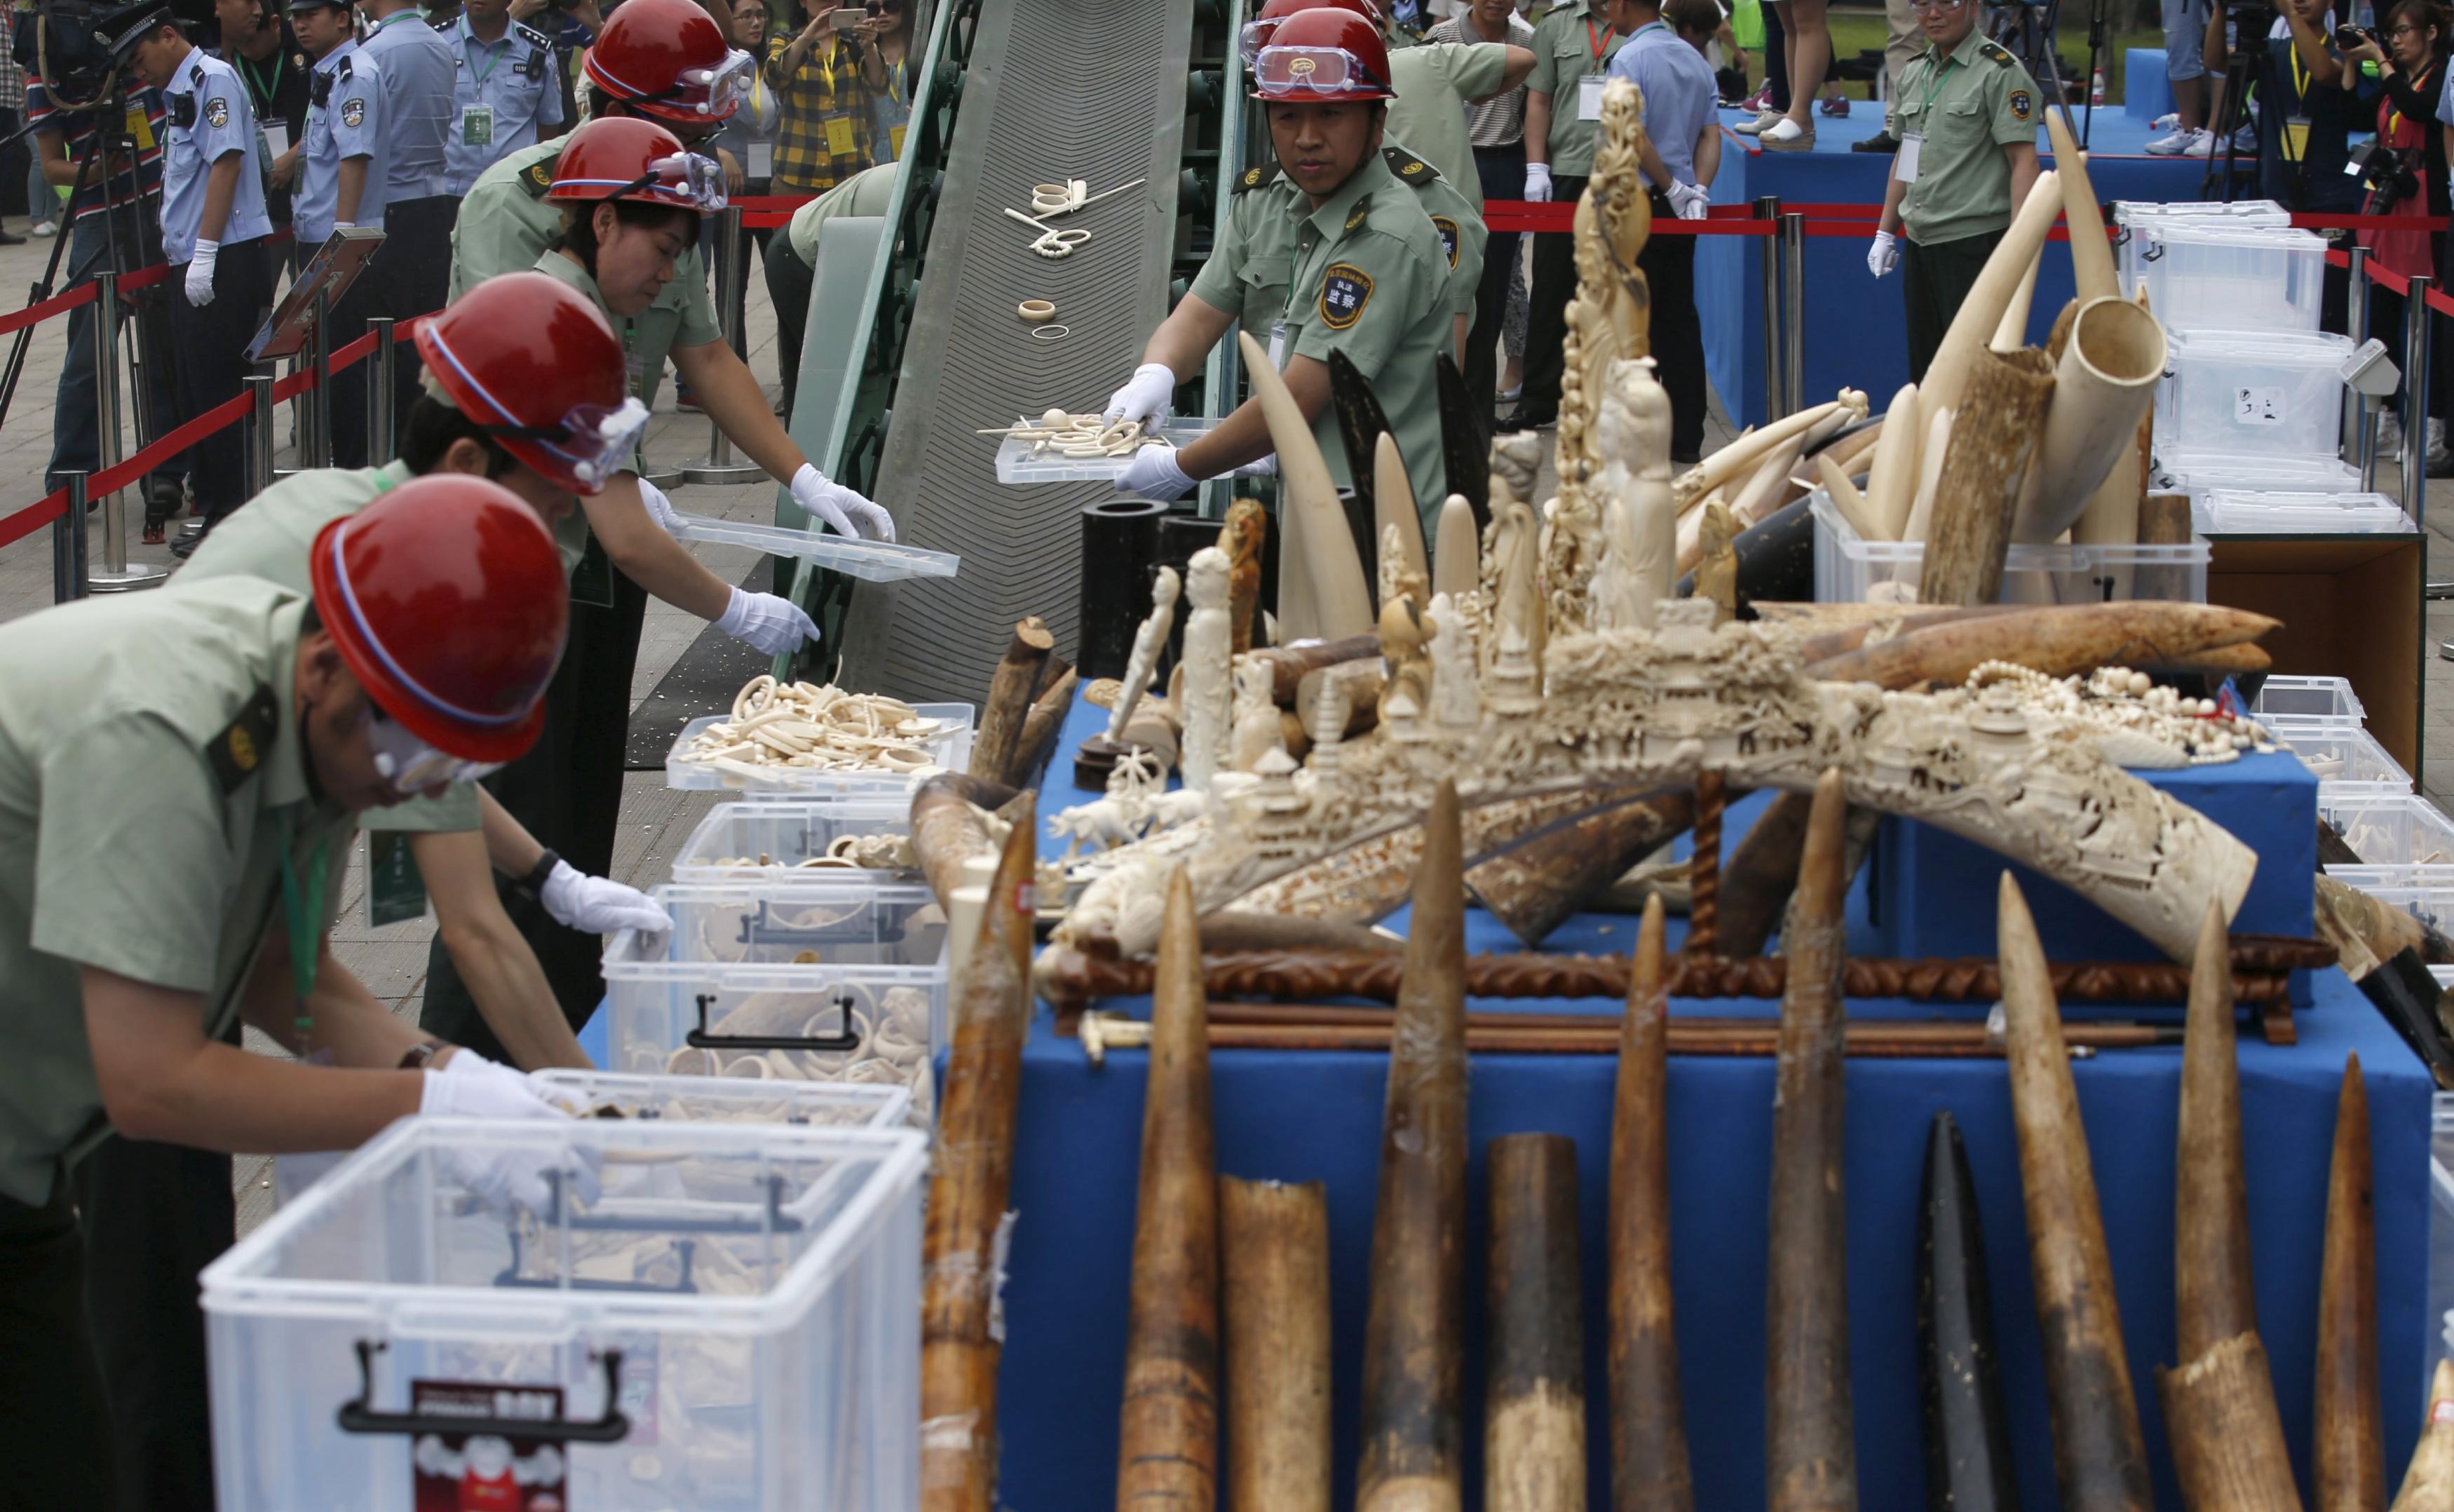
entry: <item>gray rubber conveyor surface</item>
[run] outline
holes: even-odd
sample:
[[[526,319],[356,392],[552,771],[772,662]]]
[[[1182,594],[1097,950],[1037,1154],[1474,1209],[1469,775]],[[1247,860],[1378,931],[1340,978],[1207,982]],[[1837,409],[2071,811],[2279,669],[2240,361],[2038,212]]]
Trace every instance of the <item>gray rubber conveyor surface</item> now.
[[[1177,190],[1193,0],[994,0],[981,16],[879,468],[875,498],[895,514],[900,540],[961,554],[959,577],[859,587],[844,635],[843,686],[915,701],[980,701],[1016,620],[1036,612],[1049,623],[1061,654],[1074,654],[1079,592],[1079,510],[1115,493],[1106,483],[1004,487],[995,478],[996,439],[973,433],[1053,408],[1096,410],[1135,368],[1145,341],[1165,313]],[[1037,231],[1001,213],[1008,207],[1029,213],[1034,184],[1086,179],[1091,194],[1139,178],[1143,185],[1050,223],[1093,233],[1089,243],[1059,261],[1031,251]],[[1029,297],[1051,300],[1071,334],[1057,342],[1035,341],[1016,307]]]

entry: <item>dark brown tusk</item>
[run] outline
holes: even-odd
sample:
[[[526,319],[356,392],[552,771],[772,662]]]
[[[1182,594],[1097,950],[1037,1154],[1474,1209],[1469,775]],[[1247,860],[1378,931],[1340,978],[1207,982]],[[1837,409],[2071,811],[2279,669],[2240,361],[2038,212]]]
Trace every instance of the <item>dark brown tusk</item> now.
[[[1217,1215],[1206,1011],[1199,968],[1200,939],[1191,881],[1181,867],[1171,872],[1158,949],[1130,1293],[1116,1499],[1118,1512],[1215,1506],[1218,1438],[1219,1300]]]
[[[961,885],[963,865],[974,855],[992,854],[996,848],[986,815],[1016,800],[1016,791],[999,783],[955,773],[940,773],[924,781],[915,793],[911,807],[914,849],[922,872],[942,907],[950,903],[954,889]]]
[[[1364,1343],[1357,1512],[1404,1512],[1462,1502],[1463,1281],[1466,1155],[1466,1053],[1463,1032],[1463,892],[1458,806],[1454,783],[1442,779],[1427,816],[1393,1035],[1370,1274],[1371,1291]]]
[[[1633,961],[1620,1037],[1612,1134],[1608,1219],[1608,1344],[1613,1502],[1614,1512],[1693,1512],[1694,1496],[1683,1422],[1672,1289],[1666,1124],[1668,1018],[1665,984],[1665,925],[1663,905],[1657,896],[1647,900]]]
[[[2368,1106],[2362,1068],[2356,1053],[2347,1057],[2342,1083],[2331,1161],[2319,1307],[2313,1443],[2313,1502],[2317,1512],[2382,1512],[2386,1503],[2380,1398],[2374,1224]]]
[[[2013,1459],[1992,1322],[1981,1227],[1972,1174],[1958,1125],[1947,1110],[1933,1118],[1924,1167],[1919,1229],[1918,1318],[1928,1512],[2019,1512]]]
[[[1055,645],[1054,636],[1040,618],[1034,614],[1016,623],[1009,645],[996,666],[989,690],[981,707],[969,766],[970,774],[997,781],[1005,778],[1016,753],[1018,737],[1038,685],[1040,672]]]
[[[1478,900],[1529,947],[1538,945],[1599,889],[1608,885],[1659,846],[1697,822],[1693,789],[1680,788],[1589,814],[1481,863],[1468,872],[1468,882]]]
[[[1552,1134],[1518,1134],[1493,1140],[1486,1152],[1490,1198],[1489,1381],[1486,1395],[1483,1505],[1487,1512],[1585,1512],[1586,1460],[1576,1146],[1571,1139]]]
[[[993,1326],[997,1305],[999,1232],[1007,1218],[1022,1047],[1030,1008],[1029,969],[1035,920],[1030,902],[1036,857],[1036,806],[1025,796],[1008,834],[976,942],[951,991],[952,1040],[923,1237],[923,1313],[921,1373],[921,1512],[990,1512],[996,1472],[996,1394],[1002,1331]]]
[[[1228,1512],[1329,1512],[1332,1498],[1330,1322],[1327,1212],[1324,1187],[1318,1182],[1299,1185],[1220,1178],[1219,1187],[1226,1362]]]
[[[1811,794],[1784,792],[1775,795],[1722,867],[1716,950],[1730,960],[1757,957],[1780,925],[1799,878]]]

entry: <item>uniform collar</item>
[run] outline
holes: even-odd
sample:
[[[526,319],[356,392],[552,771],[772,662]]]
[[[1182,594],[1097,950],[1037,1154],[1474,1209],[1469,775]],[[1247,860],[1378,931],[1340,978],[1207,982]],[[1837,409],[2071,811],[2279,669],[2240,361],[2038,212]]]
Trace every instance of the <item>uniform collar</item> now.
[[[514,39],[519,23],[507,21],[502,36],[491,43],[474,35],[465,12],[453,22],[453,27],[462,42],[491,49],[509,46]]]
[[[424,25],[419,10],[413,6],[395,12],[392,15],[373,22],[370,25],[368,34],[369,38],[391,29],[405,19],[417,21]]]
[[[272,662],[271,676],[276,709],[275,737],[263,771],[262,804],[268,807],[302,803],[311,797],[304,746],[295,702],[296,655],[307,601],[301,600],[275,607],[272,618]]]
[[[1396,187],[1397,181],[1378,149],[1369,154],[1355,173],[1326,201],[1305,218],[1328,240],[1341,234],[1358,203],[1377,189]]]
[[[1964,62],[1966,54],[1982,44],[1985,39],[1978,29],[1973,28],[1951,50],[1945,50],[1929,42],[1924,51],[1940,68],[1955,62]]]
[[[336,70],[342,61],[357,51],[359,45],[355,38],[344,41],[312,65],[316,73],[329,73]]]
[[[549,250],[539,257],[533,268],[560,280],[586,294],[601,310],[605,309],[604,302],[595,281],[586,269],[557,250]],[[607,311],[608,319],[614,318]]]

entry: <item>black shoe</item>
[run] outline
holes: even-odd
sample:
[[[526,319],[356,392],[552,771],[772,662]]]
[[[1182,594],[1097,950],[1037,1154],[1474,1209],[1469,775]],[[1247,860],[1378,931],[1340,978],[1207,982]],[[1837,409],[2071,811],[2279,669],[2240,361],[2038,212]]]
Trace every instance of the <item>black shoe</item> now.
[[[171,543],[169,549],[174,557],[183,561],[189,559],[207,538],[206,533],[200,533],[193,536],[186,537]]]
[[[1897,153],[1901,146],[1901,141],[1887,130],[1851,145],[1851,150],[1855,152],[1869,152]]]
[[[0,246],[12,246],[25,244],[29,240],[26,236],[0,230]]]

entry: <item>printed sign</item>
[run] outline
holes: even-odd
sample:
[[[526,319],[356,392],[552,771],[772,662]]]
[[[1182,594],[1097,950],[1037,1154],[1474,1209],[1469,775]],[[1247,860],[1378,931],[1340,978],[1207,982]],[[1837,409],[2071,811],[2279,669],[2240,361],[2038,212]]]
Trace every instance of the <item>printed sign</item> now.
[[[422,1433],[412,1445],[413,1512],[569,1512],[566,1459],[558,1444],[482,1433],[468,1435]],[[412,1383],[412,1411],[424,1417],[467,1419],[493,1426],[505,1420],[551,1422],[563,1417],[563,1391],[559,1386],[415,1381]]]

